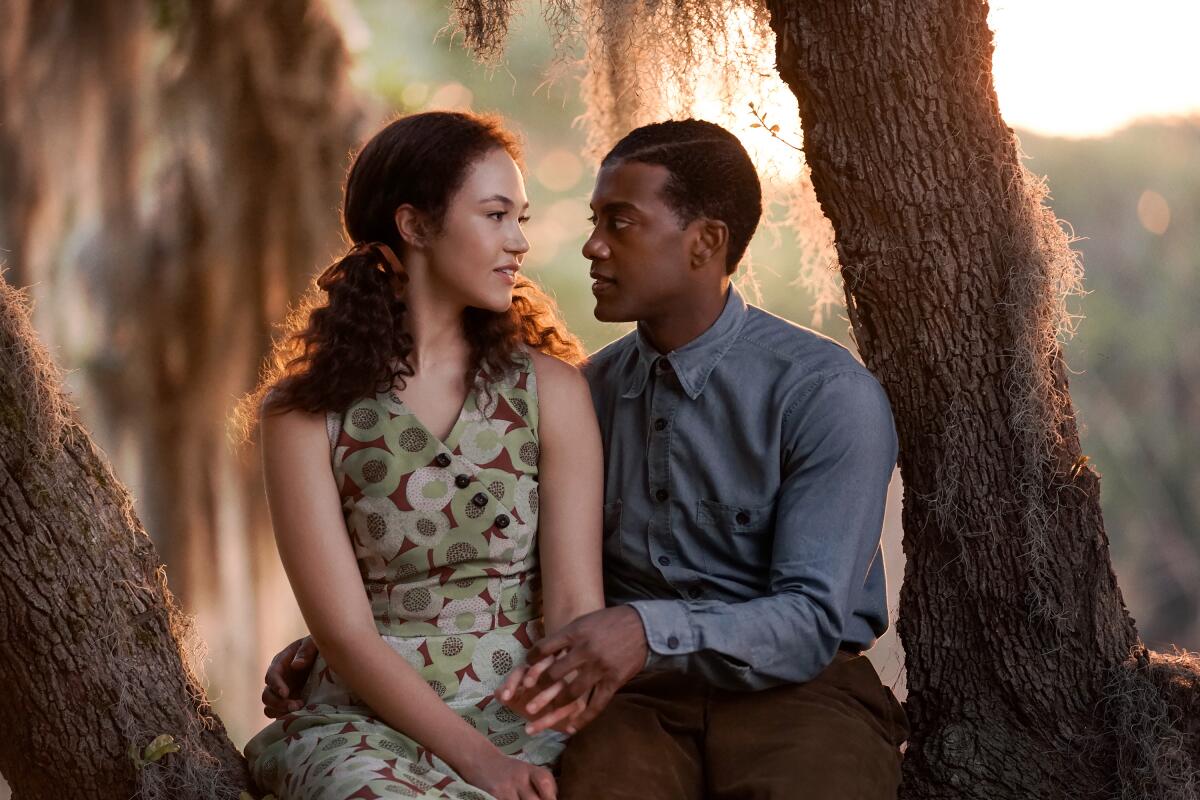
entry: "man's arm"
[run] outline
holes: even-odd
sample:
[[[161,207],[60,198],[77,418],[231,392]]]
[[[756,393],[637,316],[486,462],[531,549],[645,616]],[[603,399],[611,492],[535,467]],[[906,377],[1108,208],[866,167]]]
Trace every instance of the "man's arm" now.
[[[643,668],[677,670],[701,674],[717,686],[745,691],[810,680],[833,659],[879,546],[886,492],[897,457],[897,441],[889,404],[881,387],[868,373],[849,371],[829,376],[785,412],[783,452],[784,479],[779,493],[768,595],[745,602],[662,600],[638,601],[585,616],[536,644],[529,656],[531,664],[553,655],[559,658],[536,672],[536,682],[511,700],[531,719],[531,733],[545,728],[557,707],[596,691],[576,723],[580,728],[596,716],[618,687]],[[631,606],[642,625],[616,624]],[[576,670],[578,675],[561,687],[554,685]]]
[[[641,615],[651,653],[647,667],[699,673],[716,686],[735,689],[760,689],[779,684],[805,682],[820,672],[832,659],[844,635],[870,567],[878,551],[887,489],[897,456],[897,441],[889,404],[881,387],[868,373],[846,371],[829,376],[810,394],[796,401],[784,415],[784,476],[778,499],[768,595],[745,602],[650,600],[630,603]]]

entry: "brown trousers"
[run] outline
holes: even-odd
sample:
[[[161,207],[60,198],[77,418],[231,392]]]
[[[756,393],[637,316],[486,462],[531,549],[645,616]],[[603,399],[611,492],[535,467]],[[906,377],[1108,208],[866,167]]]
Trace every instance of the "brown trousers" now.
[[[562,757],[558,787],[560,800],[882,800],[896,797],[902,756],[898,749],[909,733],[904,710],[865,656],[839,651],[830,665],[810,682],[751,692],[734,692],[711,687],[701,679],[670,672],[646,672],[629,682],[594,721],[571,739]]]

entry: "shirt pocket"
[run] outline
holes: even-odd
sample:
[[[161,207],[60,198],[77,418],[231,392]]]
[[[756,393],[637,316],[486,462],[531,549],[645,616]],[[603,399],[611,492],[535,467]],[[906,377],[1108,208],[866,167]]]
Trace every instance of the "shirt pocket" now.
[[[764,588],[768,582],[773,540],[773,524],[774,502],[763,505],[734,505],[702,498],[697,504],[697,523],[705,539],[703,556],[708,575],[732,579],[749,586]]]

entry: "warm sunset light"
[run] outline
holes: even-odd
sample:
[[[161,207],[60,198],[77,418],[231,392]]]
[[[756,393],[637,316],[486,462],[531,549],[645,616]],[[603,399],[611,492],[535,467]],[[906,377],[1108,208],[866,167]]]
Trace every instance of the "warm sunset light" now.
[[[1200,27],[1200,4],[1192,0],[1146,0],[1135,5],[1114,0],[993,0],[988,20],[995,34],[994,75],[1001,111],[1010,126],[1048,135],[1081,137],[1106,135],[1139,117],[1200,113],[1200,51],[1193,42]]]
[[[994,79],[1002,113],[1010,126],[1047,135],[1078,137],[1107,135],[1138,118],[1200,113],[1200,50],[1191,42],[1200,27],[1200,4],[1189,0],[1145,0],[1134,14],[1128,5],[1111,0],[994,0],[988,18],[995,35]],[[795,98],[773,70],[774,41],[753,42],[748,14],[742,11],[730,52],[752,52],[758,68],[746,70],[732,102],[722,98],[711,76],[697,76],[697,99],[687,108],[692,114],[718,122],[739,135],[759,167],[768,177],[787,183],[798,177],[803,157],[779,140],[801,144]],[[757,127],[749,102],[767,115],[768,127]],[[779,124],[778,138],[771,135],[769,127]]]
[[[756,37],[750,13],[744,8],[731,13],[730,40],[724,47],[737,58],[749,58],[754,65],[739,71],[737,85],[730,96],[722,96],[719,71],[714,67],[714,74],[700,74],[695,77],[695,99],[686,109],[691,115],[718,123],[738,136],[763,176],[769,181],[792,183],[799,177],[804,158],[796,148],[802,144],[797,100],[775,71],[775,43],[773,38]],[[750,110],[752,102],[757,112]]]

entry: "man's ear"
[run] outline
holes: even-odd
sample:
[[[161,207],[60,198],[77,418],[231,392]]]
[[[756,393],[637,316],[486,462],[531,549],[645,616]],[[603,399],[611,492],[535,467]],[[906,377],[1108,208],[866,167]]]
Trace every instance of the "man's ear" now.
[[[397,229],[405,244],[414,247],[420,247],[425,244],[430,234],[430,227],[429,220],[426,214],[417,209],[413,205],[405,203],[397,208],[394,215],[394,221]]]
[[[729,236],[728,227],[723,221],[709,219],[701,217],[694,224],[699,225],[698,234],[692,249],[691,264],[692,268],[700,268],[707,264],[715,257],[720,255],[724,267],[724,256],[727,251]]]

